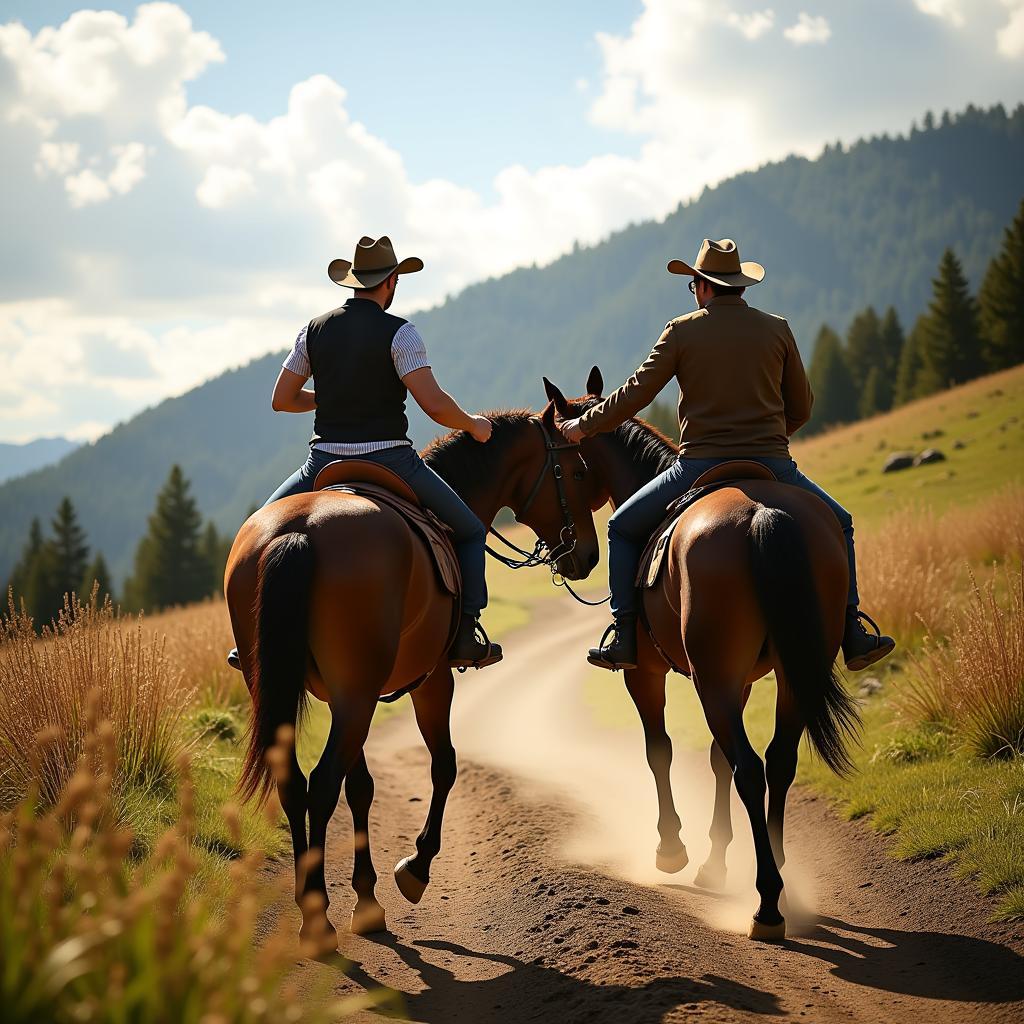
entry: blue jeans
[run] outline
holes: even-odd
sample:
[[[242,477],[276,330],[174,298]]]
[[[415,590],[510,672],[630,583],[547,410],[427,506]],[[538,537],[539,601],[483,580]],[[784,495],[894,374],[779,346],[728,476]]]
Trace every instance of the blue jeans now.
[[[485,580],[485,555],[486,527],[447,483],[424,463],[412,446],[404,445],[354,457],[381,465],[393,471],[409,484],[421,502],[454,531],[453,541],[461,569],[463,585],[462,606],[464,613],[477,616],[487,604],[487,592]],[[311,492],[317,473],[328,464],[344,458],[311,448],[307,462],[275,490],[264,504],[294,494]]]
[[[663,519],[668,505],[688,491],[703,472],[727,460],[723,458],[679,458],[676,463],[634,494],[614,512],[608,523],[609,549],[609,572],[612,613],[617,616],[635,615],[637,610],[635,582],[643,549],[654,530]],[[815,495],[825,502],[835,513],[846,539],[849,563],[849,589],[848,604],[855,606],[859,604],[856,579],[853,520],[848,511],[823,490],[801,473],[792,459],[777,457],[758,457],[750,459],[764,465],[772,471],[780,482],[794,485]]]

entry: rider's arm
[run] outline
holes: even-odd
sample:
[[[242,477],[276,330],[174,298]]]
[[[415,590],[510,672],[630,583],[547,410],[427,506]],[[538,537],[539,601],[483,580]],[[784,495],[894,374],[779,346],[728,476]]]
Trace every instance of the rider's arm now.
[[[813,394],[802,361],[796,341],[788,324],[784,322],[787,345],[787,352],[784,364],[781,389],[784,403],[787,436],[791,436],[810,419],[813,402]]]
[[[650,404],[669,381],[677,374],[677,356],[673,333],[676,328],[675,324],[669,324],[644,362],[623,385],[597,405],[580,417],[579,425],[586,436],[612,430]]]
[[[283,367],[276,382],[272,397],[272,408],[276,411],[299,413],[314,411],[317,407],[314,392],[303,388],[307,377]]]
[[[461,407],[437,382],[430,367],[423,366],[403,376],[402,380],[422,410],[436,423],[449,428],[470,431],[474,430],[474,418],[464,411]]]

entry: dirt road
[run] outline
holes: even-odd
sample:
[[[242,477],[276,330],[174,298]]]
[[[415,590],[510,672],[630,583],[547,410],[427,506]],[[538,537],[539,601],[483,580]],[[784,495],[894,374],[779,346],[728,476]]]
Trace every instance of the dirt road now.
[[[427,761],[410,714],[384,723],[372,736],[366,754],[377,784],[370,838],[392,935],[367,939],[344,935],[338,959],[298,966],[299,981],[328,986],[339,995],[385,985],[408,1018],[433,1024],[538,1021],[576,1022],[747,1021],[766,1016],[823,1021],[1024,1021],[1024,935],[1019,927],[986,924],[990,907],[941,863],[898,864],[886,856],[885,842],[858,825],[837,820],[824,801],[794,789],[787,822],[791,938],[779,945],[754,944],[744,935],[754,903],[749,825],[736,805],[728,892],[713,895],[688,884],[707,849],[712,780],[705,756],[677,751],[673,780],[691,864],[676,876],[654,870],[656,804],[638,727],[611,731],[594,726],[579,696],[587,667],[579,653],[599,630],[601,616],[561,601],[547,607],[558,626],[510,637],[505,664],[460,679],[453,729],[461,773],[448,805],[443,847],[421,905],[411,908],[396,890],[390,868],[412,850],[430,794]],[[351,911],[351,827],[344,801],[335,817],[327,857],[333,919],[341,932]],[[281,871],[282,914],[298,917],[288,900],[289,872]]]

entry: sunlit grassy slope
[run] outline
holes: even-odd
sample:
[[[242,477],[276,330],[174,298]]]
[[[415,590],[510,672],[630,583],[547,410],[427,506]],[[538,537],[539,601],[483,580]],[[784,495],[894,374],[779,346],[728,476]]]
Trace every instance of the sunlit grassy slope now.
[[[1024,365],[912,403],[893,412],[793,444],[792,452],[802,471],[835,495],[854,515],[859,524],[870,527],[896,508],[917,503],[940,512],[951,506],[974,503],[1012,482],[1024,480]],[[890,474],[881,473],[887,455],[898,450],[920,452],[932,446],[943,452],[947,460]],[[965,447],[953,448],[959,440]]]

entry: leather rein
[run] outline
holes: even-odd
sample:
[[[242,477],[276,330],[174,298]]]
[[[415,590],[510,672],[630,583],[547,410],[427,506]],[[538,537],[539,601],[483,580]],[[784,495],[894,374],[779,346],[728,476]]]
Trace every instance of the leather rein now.
[[[559,542],[553,549],[549,549],[545,541],[538,539],[532,552],[524,550],[501,534],[497,529],[491,526],[488,531],[507,547],[522,557],[518,559],[504,555],[485,544],[485,552],[510,569],[530,568],[543,565],[550,568],[553,585],[565,588],[572,597],[582,604],[593,606],[601,605],[610,600],[610,595],[598,601],[590,601],[578,595],[557,569],[557,560],[574,552],[577,541],[576,530],[569,505],[562,468],[558,460],[559,452],[579,449],[579,445],[551,437],[543,420],[534,419],[540,430],[545,449],[545,460],[527,497],[516,516],[525,515],[535,500],[549,472],[554,480],[563,522],[559,537]]]

